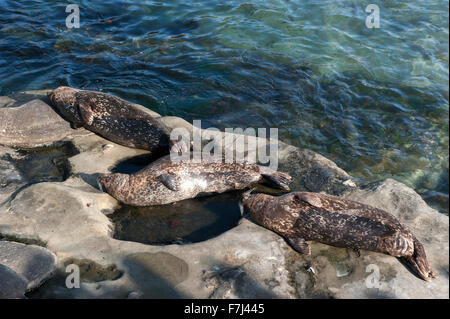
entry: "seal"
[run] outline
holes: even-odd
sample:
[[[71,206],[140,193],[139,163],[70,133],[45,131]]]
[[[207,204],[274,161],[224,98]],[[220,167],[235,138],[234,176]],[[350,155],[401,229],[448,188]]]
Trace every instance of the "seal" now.
[[[136,105],[112,95],[100,92],[88,91],[71,88],[62,86],[48,93],[47,95],[53,105],[65,119],[71,122],[74,128],[78,128],[83,127],[111,141],[127,147],[147,150],[153,153],[164,155],[169,153],[170,148],[173,144],[169,136],[169,130],[161,123],[147,112]]]
[[[244,211],[254,222],[283,236],[294,249],[303,254],[310,254],[310,246],[306,241],[311,240],[334,246],[350,248],[357,250],[361,249],[379,252],[397,257],[421,278],[428,281],[436,277],[431,269],[427,260],[424,247],[410,231],[404,226],[390,213],[364,204],[329,195],[306,192],[295,192],[276,197],[264,194],[252,194],[248,192],[243,195],[242,203]]]
[[[171,161],[170,154],[157,160],[141,170],[133,174],[125,174],[117,173],[100,175],[98,179],[99,186],[120,202],[134,206],[149,206],[166,204],[186,199],[204,196],[228,191],[245,189],[257,183],[263,183],[278,189],[289,190],[288,185],[292,179],[288,174],[275,171],[267,167],[245,162],[241,163],[225,163],[224,161],[195,163],[191,160],[176,162]],[[192,160],[193,153],[191,151],[190,155]]]

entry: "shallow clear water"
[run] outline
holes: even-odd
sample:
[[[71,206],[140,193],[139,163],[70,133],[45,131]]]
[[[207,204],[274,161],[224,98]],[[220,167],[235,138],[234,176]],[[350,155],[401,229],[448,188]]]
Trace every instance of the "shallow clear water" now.
[[[191,1],[79,1],[81,16],[81,28],[68,30],[65,25],[65,4],[58,1],[0,1],[0,96],[21,90],[44,89],[65,85],[86,89],[101,90],[144,105],[164,115],[177,115],[189,120],[202,119],[205,127],[278,127],[281,139],[289,143],[314,150],[328,157],[350,173],[367,181],[393,177],[413,187],[419,192],[448,198],[448,1],[383,1],[380,5],[381,28],[368,30],[365,25],[367,3],[349,0],[329,1],[260,0],[244,1],[231,0]]]
[[[114,222],[114,238],[122,240],[140,242],[146,244],[183,244],[199,242],[215,237],[236,226],[241,218],[241,214],[238,202],[241,194],[237,192],[233,193],[227,193],[214,196],[186,200],[167,205],[148,207],[139,207],[123,206],[108,217]]]

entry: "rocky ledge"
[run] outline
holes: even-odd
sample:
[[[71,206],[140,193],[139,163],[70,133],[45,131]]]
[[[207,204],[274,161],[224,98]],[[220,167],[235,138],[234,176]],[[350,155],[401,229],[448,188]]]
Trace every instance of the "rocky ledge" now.
[[[279,169],[290,173],[295,179],[293,189],[328,193],[359,201],[391,212],[403,223],[408,226],[424,245],[431,265],[439,278],[428,283],[419,279],[395,258],[374,252],[362,251],[359,257],[353,250],[312,243],[312,254],[304,257],[292,250],[281,237],[243,218],[237,226],[217,237],[194,244],[158,246],[117,240],[112,237],[113,225],[108,216],[119,207],[119,203],[107,194],[98,190],[95,182],[98,174],[107,172],[120,162],[147,153],[115,144],[84,130],[73,130],[48,104],[44,91],[33,91],[0,98],[0,157],[0,298],[9,298],[31,297],[50,298],[418,298],[449,298],[449,226],[448,217],[429,207],[414,190],[392,179],[370,184],[362,185],[331,161],[314,152],[279,143]],[[66,267],[70,264],[77,264],[80,270],[80,287],[69,289],[65,283],[68,275]],[[36,172],[32,170],[33,160],[42,163],[42,157],[33,158],[43,146],[64,148],[49,155],[48,165],[39,164]],[[162,117],[150,111],[170,128],[184,127],[192,131],[192,126],[182,119],[174,117]],[[52,278],[37,289],[47,278]]]

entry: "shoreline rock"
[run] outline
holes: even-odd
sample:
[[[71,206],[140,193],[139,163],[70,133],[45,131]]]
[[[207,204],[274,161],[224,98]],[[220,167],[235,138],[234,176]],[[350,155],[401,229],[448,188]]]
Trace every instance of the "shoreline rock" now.
[[[71,133],[61,137],[76,149],[78,153],[68,155],[67,178],[61,182],[49,181],[28,185],[15,166],[14,157],[15,151],[9,147],[0,147],[1,166],[0,179],[5,181],[0,188],[0,236],[27,243],[40,242],[59,259],[58,270],[64,272],[64,261],[99,264],[98,269],[113,267],[124,274],[118,278],[91,282],[82,282],[80,289],[68,289],[60,282],[54,284],[50,278],[38,296],[45,298],[279,298],[449,298],[448,263],[448,217],[429,207],[415,191],[401,183],[390,179],[376,183],[364,185],[341,169],[333,162],[314,152],[279,142],[280,170],[290,173],[297,181],[293,189],[329,193],[360,201],[389,211],[407,225],[423,243],[432,266],[439,278],[428,284],[414,276],[395,257],[364,251],[359,258],[350,250],[312,243],[312,256],[302,256],[291,249],[281,237],[244,219],[234,228],[214,238],[194,244],[157,246],[113,239],[112,224],[107,215],[116,210],[119,204],[116,200],[96,188],[96,176],[109,170],[122,161],[137,156],[147,156],[148,152],[126,148],[108,141],[94,134],[81,134],[76,136]],[[161,121],[171,128],[182,126],[192,130],[190,123],[175,117],[162,117]],[[373,264],[379,271],[378,288],[369,288],[367,282],[374,271],[365,272]],[[43,131],[51,132],[56,122],[38,120]],[[33,133],[20,126],[30,122],[15,121],[16,130],[22,129],[22,138]],[[58,143],[62,133],[50,133],[49,144]],[[41,101],[25,108],[52,108]],[[42,140],[36,138],[27,146],[42,145]],[[12,272],[4,267],[0,269],[0,277]]]
[[[5,283],[2,279],[2,293],[5,298],[17,298],[22,296],[27,291],[37,288],[46,280],[51,277],[56,269],[57,259],[55,255],[45,248],[33,245],[27,245],[19,243],[7,241],[0,241],[0,265],[3,269],[3,275],[1,275],[2,269],[0,269],[0,277],[5,276],[5,267],[18,275],[13,277],[14,285],[9,286],[7,278],[5,278]],[[21,279],[16,278],[17,276]]]

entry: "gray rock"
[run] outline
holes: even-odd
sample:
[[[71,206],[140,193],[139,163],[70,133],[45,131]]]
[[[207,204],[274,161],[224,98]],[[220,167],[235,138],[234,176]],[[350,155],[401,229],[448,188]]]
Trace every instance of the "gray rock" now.
[[[79,153],[69,158],[71,177],[63,182],[46,182],[24,187],[0,207],[0,235],[28,241],[35,240],[45,243],[46,247],[63,259],[59,270],[64,273],[64,261],[81,260],[96,264],[99,272],[117,268],[123,275],[114,279],[106,273],[95,277],[105,279],[97,282],[82,281],[80,289],[69,290],[63,285],[51,285],[43,296],[74,298],[156,298],[160,297],[227,298],[441,298],[449,298],[448,263],[448,218],[427,206],[413,190],[398,182],[390,180],[361,187],[357,181],[331,161],[316,153],[279,142],[280,169],[290,172],[296,181],[295,190],[321,191],[342,196],[384,209],[394,214],[423,242],[431,265],[440,278],[427,283],[414,276],[394,257],[362,250],[360,258],[351,250],[312,243],[312,256],[303,256],[294,251],[279,236],[244,219],[234,228],[215,238],[197,244],[156,246],[112,239],[112,223],[105,215],[114,211],[119,205],[116,200],[96,188],[96,175],[110,171],[117,163],[134,156],[146,156],[146,152],[120,146],[94,135],[69,138]],[[172,129],[181,126],[192,132],[191,124],[177,117],[164,117],[160,120]],[[9,173],[3,176],[14,176],[14,162],[2,163]],[[224,139],[225,133],[219,133],[218,137]]]
[[[0,205],[9,199],[12,194],[18,189],[25,184],[25,180],[17,167],[14,162],[19,156],[15,150],[0,146]]]
[[[71,136],[76,136],[90,134],[87,130],[81,129],[75,130],[71,128],[69,123],[63,119],[47,104],[41,100],[36,99],[18,107],[14,107],[0,108],[0,145],[18,148],[31,148],[49,145],[63,140]]]
[[[35,99],[39,99],[48,104],[51,104],[47,96],[47,90],[28,90],[26,91],[18,92],[14,93],[9,96],[0,96],[0,107],[15,107],[20,106],[30,101]]]
[[[4,265],[0,264],[0,299],[20,299],[24,298],[24,294],[27,288],[27,280],[22,276],[16,273],[15,271]]]
[[[53,274],[56,268],[56,256],[45,248],[33,245],[27,245],[19,243],[6,241],[0,241],[0,264],[1,264],[11,269],[21,276],[26,279],[27,284],[25,289],[30,290],[38,287]]]
[[[28,239],[38,239],[46,243],[47,248],[66,258],[70,257],[79,260],[90,260],[102,265],[115,265],[124,272],[124,276],[114,281],[107,281],[101,284],[102,289],[95,289],[91,283],[82,283],[82,290],[65,291],[60,294],[81,297],[103,297],[112,296],[126,298],[131,291],[141,291],[144,297],[188,297],[207,298],[220,286],[221,282],[206,282],[203,277],[204,271],[214,270],[214,266],[241,267],[249,279],[244,286],[236,285],[236,291],[229,292],[229,296],[254,295],[251,283],[277,281],[281,285],[274,287],[258,287],[258,294],[268,288],[275,295],[288,298],[293,296],[288,281],[287,272],[284,268],[284,251],[289,249],[279,237],[245,220],[239,226],[220,236],[198,244],[188,245],[153,246],[130,242],[115,240],[111,237],[111,221],[101,212],[115,209],[117,204],[114,199],[85,183],[80,179],[72,178],[62,183],[41,183],[25,188],[12,200],[6,211],[0,211],[0,234]]]

